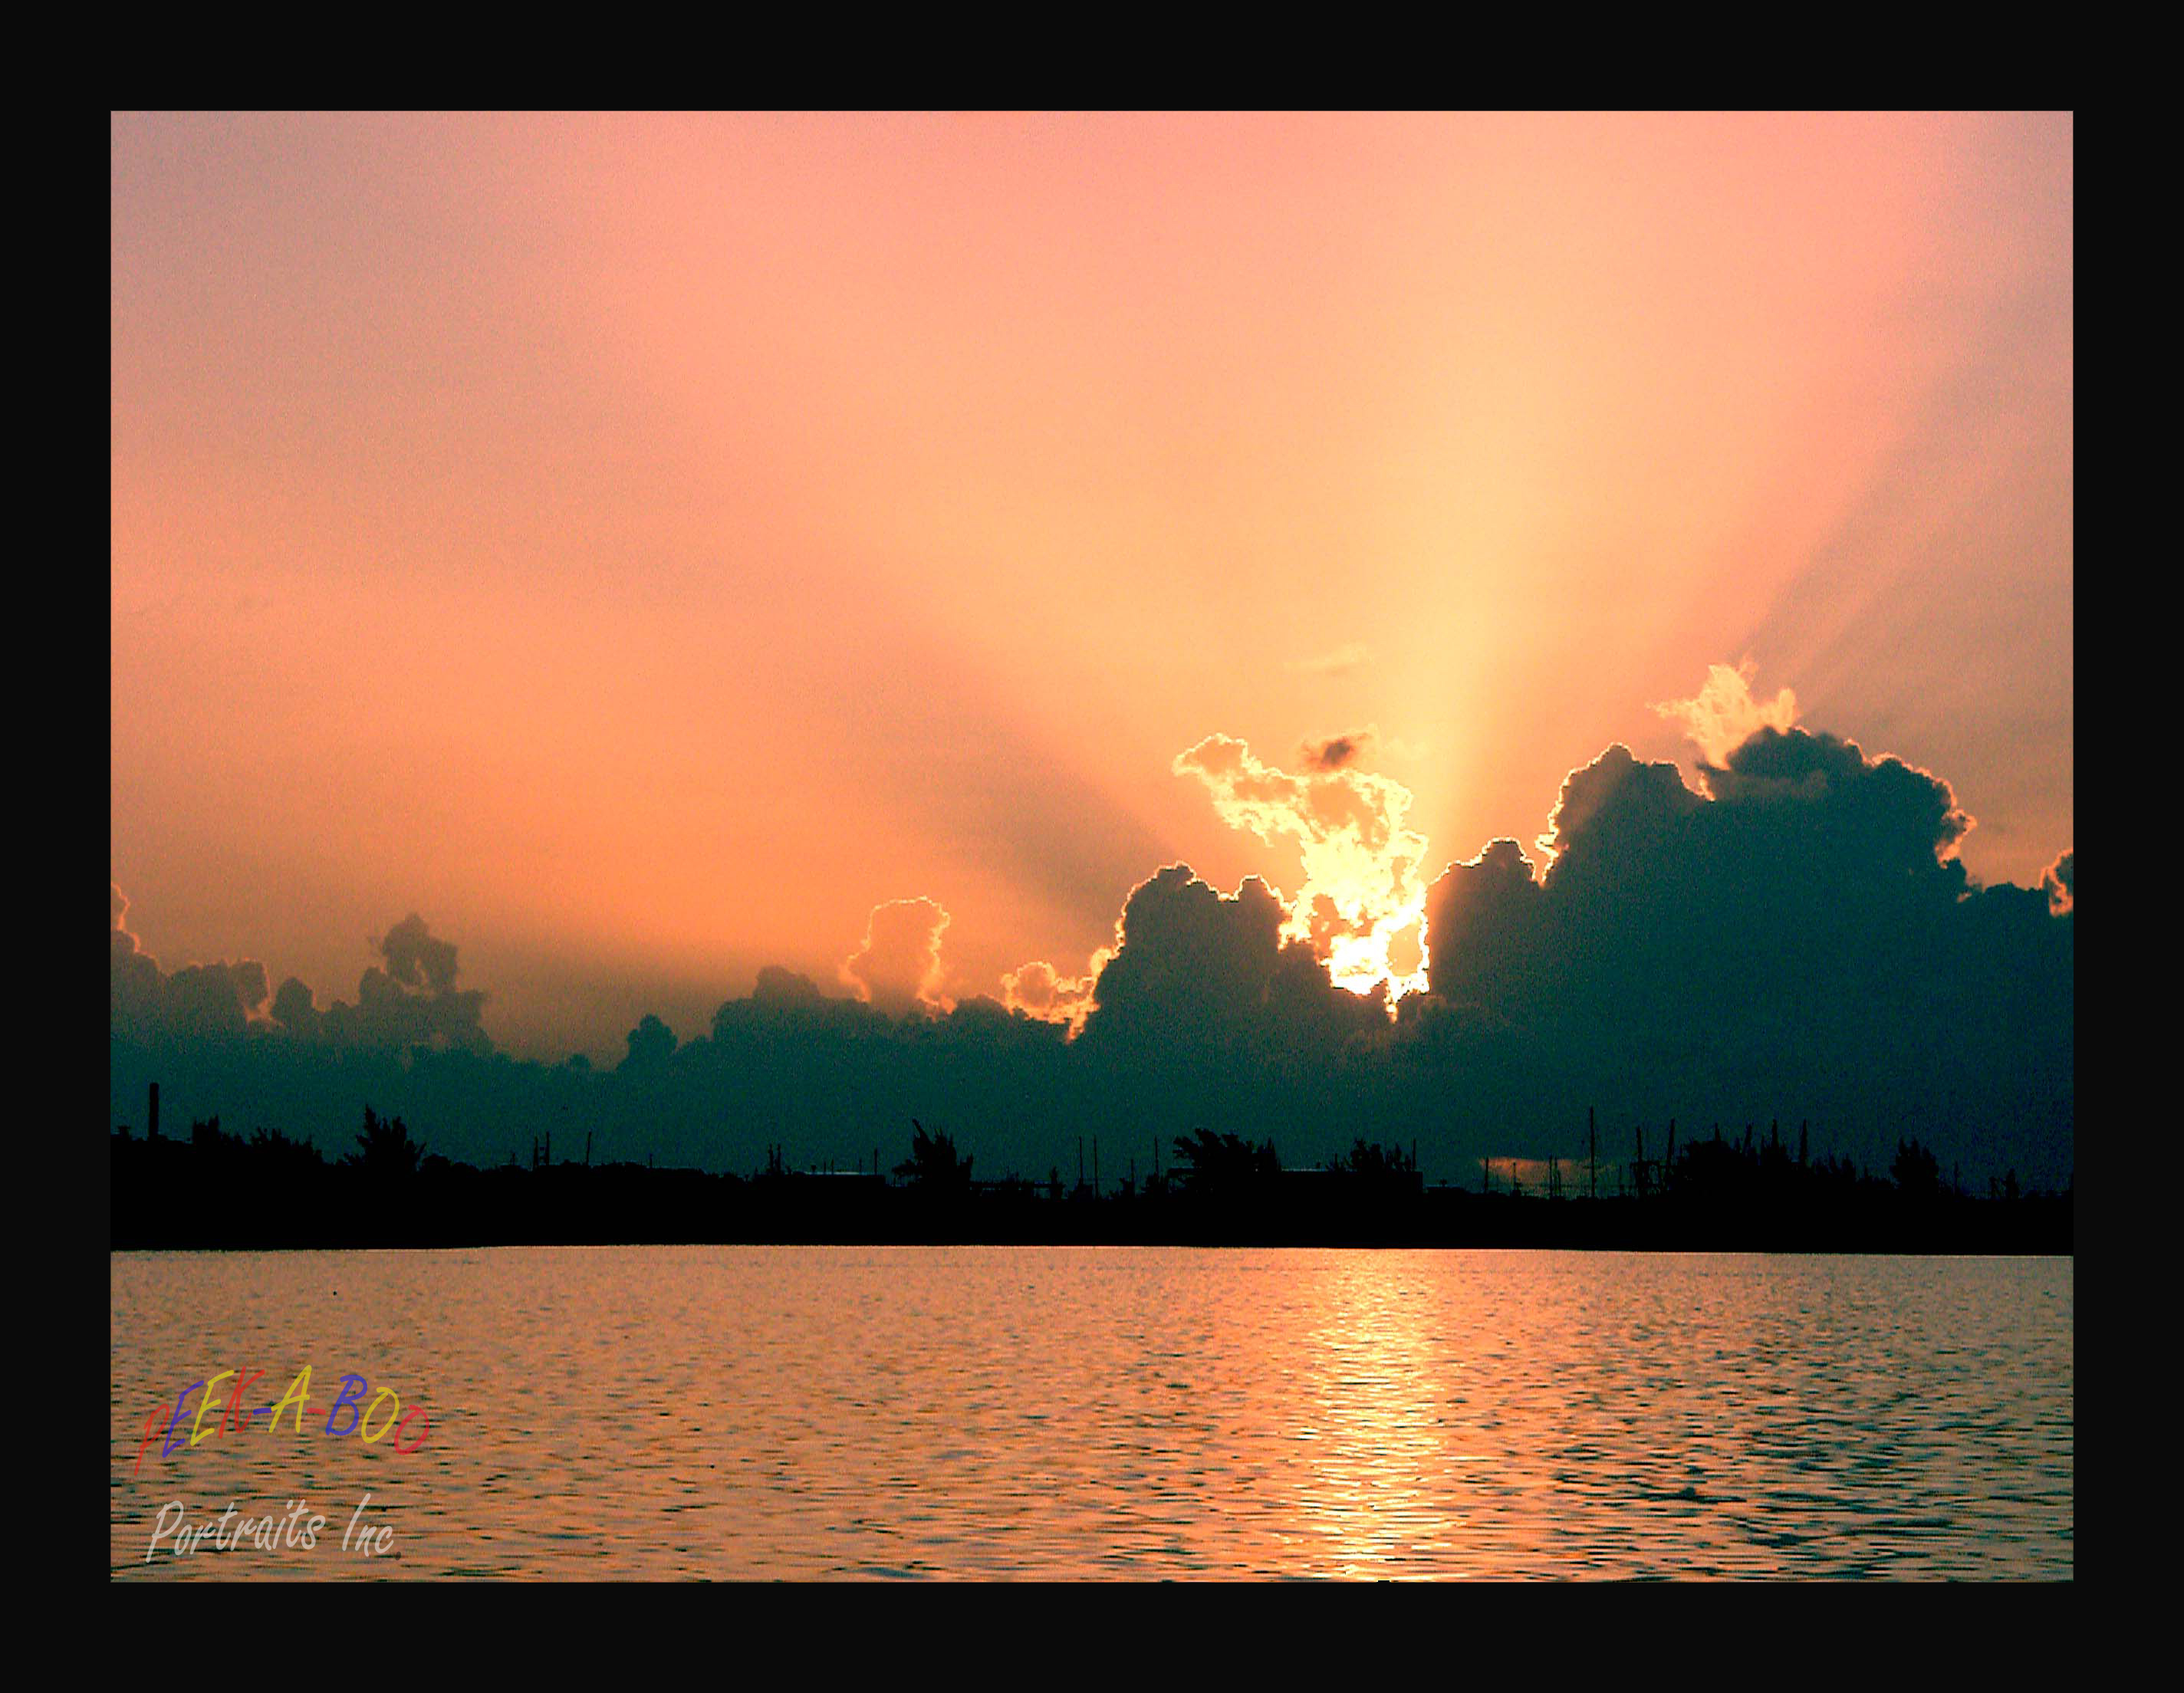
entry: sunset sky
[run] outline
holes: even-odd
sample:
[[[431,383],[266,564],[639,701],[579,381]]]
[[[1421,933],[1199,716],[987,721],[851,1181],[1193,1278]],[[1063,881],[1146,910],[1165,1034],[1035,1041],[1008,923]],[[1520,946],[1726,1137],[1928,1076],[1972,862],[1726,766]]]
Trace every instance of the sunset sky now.
[[[1224,892],[1256,874],[1287,896],[1349,872],[1308,863],[1266,812],[1318,755],[1352,800],[1418,838],[1411,891],[1503,836],[1532,847],[1568,777],[1612,743],[1694,767],[1692,699],[1744,699],[1939,775],[1975,822],[1959,850],[1975,880],[2030,884],[2074,842],[2074,128],[2070,116],[116,116],[111,123],[111,871],[134,935],[164,964],[248,958],[342,998],[409,913],[455,944],[493,1040],[521,1056],[616,1058],[641,1012],[689,1033],[775,963],[848,996],[876,906],[923,899],[946,914],[934,1000],[994,995],[1026,964],[1084,973],[1134,887],[1178,860]]]

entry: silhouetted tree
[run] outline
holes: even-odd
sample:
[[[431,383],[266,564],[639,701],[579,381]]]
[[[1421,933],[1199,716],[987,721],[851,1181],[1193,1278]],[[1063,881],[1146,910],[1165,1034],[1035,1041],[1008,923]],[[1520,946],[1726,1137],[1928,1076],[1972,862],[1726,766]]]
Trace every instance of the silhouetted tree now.
[[[1914,1139],[1908,1141],[1900,1139],[1889,1173],[1900,1192],[1908,1199],[1930,1200],[1940,1196],[1938,1161],[1934,1154]]]
[[[425,1153],[423,1144],[411,1138],[402,1118],[382,1119],[366,1105],[363,1129],[357,1138],[358,1150],[344,1158],[343,1163],[376,1179],[404,1179],[415,1176]]]
[[[1233,1192],[1279,1174],[1279,1162],[1271,1139],[1256,1147],[1234,1133],[1218,1133],[1201,1128],[1193,1138],[1176,1137],[1173,1142],[1174,1155],[1188,1188],[1201,1192]]]
[[[1349,1154],[1331,1160],[1329,1168],[1351,1175],[1369,1184],[1410,1186],[1417,1171],[1411,1155],[1401,1148],[1368,1144],[1362,1137],[1356,1139]]]
[[[913,1187],[928,1191],[968,1191],[971,1180],[972,1158],[958,1155],[951,1135],[944,1132],[931,1135],[914,1119],[911,1158],[894,1167],[894,1173]]]

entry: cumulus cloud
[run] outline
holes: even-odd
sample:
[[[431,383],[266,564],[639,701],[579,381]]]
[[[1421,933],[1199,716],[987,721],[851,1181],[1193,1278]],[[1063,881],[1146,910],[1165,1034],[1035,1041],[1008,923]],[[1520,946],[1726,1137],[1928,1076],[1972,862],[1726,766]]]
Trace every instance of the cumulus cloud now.
[[[130,901],[116,885],[111,889],[110,1033],[117,1039],[148,1046],[262,1036],[354,1050],[402,1051],[415,1046],[485,1053],[492,1047],[481,1026],[484,993],[456,989],[456,947],[432,937],[421,917],[413,914],[373,945],[383,962],[363,972],[356,1005],[337,1001],[321,1011],[307,984],[291,975],[273,992],[265,965],[255,960],[189,964],[168,974],[125,926]]]
[[[777,1009],[816,1007],[824,1002],[824,996],[811,978],[778,965],[763,966],[757,972],[752,998],[754,1002]]]
[[[1616,743],[1605,749],[1591,765],[1570,773],[1550,815],[1548,827],[1535,841],[1549,866],[1574,841],[1601,823],[1615,829],[1644,826],[1643,819],[1664,828],[1669,820],[1688,814],[1702,804],[1703,797],[1689,790],[1674,765],[1664,762],[1640,763],[1626,746]]]
[[[2075,905],[2074,849],[2064,851],[2042,873],[2041,886],[2048,896],[2052,911],[2059,916],[2073,911]]]
[[[942,994],[943,971],[939,957],[941,938],[950,922],[949,914],[933,899],[920,897],[883,903],[872,908],[862,947],[840,966],[841,978],[861,1000],[890,1016],[945,1011],[951,1003]]]
[[[626,1036],[627,1052],[619,1068],[638,1073],[655,1071],[666,1064],[677,1050],[677,1041],[670,1027],[657,1016],[648,1012]]]
[[[1785,687],[1770,702],[1754,699],[1750,686],[1757,672],[1755,661],[1747,657],[1736,667],[1717,664],[1710,666],[1706,681],[1693,698],[1652,704],[1651,710],[1680,724],[1708,766],[1721,766],[1730,751],[1762,728],[1789,730],[1797,721],[1797,710],[1794,692]]]
[[[413,912],[373,944],[382,961],[362,972],[355,1005],[337,1000],[318,1020],[321,1035],[339,1045],[402,1050],[415,1047],[488,1052],[493,1045],[482,1027],[484,992],[457,989],[457,948],[432,936],[421,916]]]
[[[109,984],[109,1034],[139,1041],[240,1039],[264,1018],[270,987],[264,965],[255,961],[189,964],[168,974],[125,924],[131,901],[110,880]]]
[[[1080,1031],[1095,1006],[1094,990],[1100,972],[1115,950],[1104,948],[1094,955],[1090,969],[1082,977],[1064,977],[1044,960],[1029,962],[1002,976],[1002,1005],[1042,1022],[1067,1025],[1072,1035]]]
[[[2059,1181],[2070,1169],[2074,1082],[2072,937],[2036,890],[1973,884],[1955,850],[1971,821],[1942,779],[1834,736],[1762,728],[1687,788],[1673,765],[1644,763],[1617,746],[1568,777],[1547,836],[1552,863],[1535,868],[1512,842],[1498,842],[1436,881],[1429,902],[1431,989],[1407,1024],[1419,1063],[1493,1110],[1568,1124],[1594,1104],[1624,1124],[1680,1116],[1687,1128],[1794,1111],[1838,1150],[1883,1166],[1897,1136],[1914,1136],[1975,1168],[2039,1167]]]
[[[1306,942],[1284,938],[1286,912],[1277,894],[1260,877],[1245,877],[1233,894],[1223,895],[1181,863],[1166,867],[1131,891],[1118,928],[1119,944],[1100,969],[1084,1039],[1096,1050],[1121,1044],[1171,1061],[1190,1055],[1231,1055],[1244,1046],[1278,1050],[1293,1058],[1324,1049],[1323,1040],[1386,1025],[1384,987],[1367,997],[1338,989]]]
[[[456,974],[457,949],[451,944],[432,937],[422,918],[414,912],[377,943],[389,977],[402,986],[437,994],[452,991]]]
[[[1306,944],[1338,983],[1362,994],[1385,982],[1397,993],[1424,986],[1424,945],[1418,926],[1425,900],[1425,838],[1406,826],[1413,796],[1400,782],[1347,766],[1294,775],[1262,762],[1241,739],[1215,733],[1176,757],[1172,768],[1205,783],[1223,821],[1250,831],[1268,844],[1291,839],[1300,853],[1304,878],[1287,907],[1284,937]]]
[[[320,1033],[321,1016],[309,986],[292,975],[283,981],[273,999],[272,1018],[286,1031],[298,1039],[316,1040]]]
[[[143,952],[138,938],[125,927],[125,916],[131,903],[117,885],[110,883],[112,919],[109,938],[110,1025],[116,1033],[150,1030],[156,1018],[165,980],[155,960]]]
[[[1528,978],[1552,964],[1542,948],[1543,891],[1533,866],[1513,839],[1493,841],[1471,860],[1450,866],[1432,887],[1427,911],[1434,955],[1430,973],[1432,991],[1444,1000],[1490,1006],[1504,1001],[1515,991],[1535,1000],[1539,983]]]
[[[1978,889],[1956,854],[1971,821],[1942,778],[1833,735],[1762,727],[1702,772],[1703,791],[1689,788],[1673,764],[1641,762],[1619,745],[1568,776],[1543,843],[1552,861],[1538,872],[1507,841],[1443,873],[1429,899],[1432,995],[1522,1031],[1543,1074],[1587,1078],[1622,1092],[1677,1080],[1686,1099],[1741,1089],[1834,1104],[1930,1137],[1939,1122],[1972,1111],[2006,1120],[2068,1108],[2071,1070],[2070,938],[2020,889]]]

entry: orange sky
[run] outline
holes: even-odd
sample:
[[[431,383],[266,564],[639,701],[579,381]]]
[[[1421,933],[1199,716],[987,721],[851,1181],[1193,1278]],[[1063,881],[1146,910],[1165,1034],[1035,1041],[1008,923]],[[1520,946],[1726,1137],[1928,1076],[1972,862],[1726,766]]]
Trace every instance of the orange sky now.
[[[987,994],[1028,960],[1082,970],[1134,883],[1177,858],[1225,888],[1251,872],[1295,892],[1298,854],[1228,826],[1176,757],[1218,733],[1290,770],[1302,743],[1373,725],[1368,766],[1407,788],[1435,871],[1501,835],[1534,840],[1568,771],[1619,738],[1646,757],[1692,756],[1652,703],[1693,695],[1713,664],[1751,659],[1757,693],[1794,688],[1801,720],[1936,771],[1979,821],[1963,853],[1975,876],[2030,883],[2073,838],[2073,131],[2068,116],[116,117],[112,123],[112,877],[162,961],[246,956],[350,997],[374,937],[414,909],[456,944],[494,1039],[526,1055],[612,1056],[643,1010],[691,1034],[766,961],[802,969],[833,992],[875,905],[923,897],[945,908],[945,991]]]

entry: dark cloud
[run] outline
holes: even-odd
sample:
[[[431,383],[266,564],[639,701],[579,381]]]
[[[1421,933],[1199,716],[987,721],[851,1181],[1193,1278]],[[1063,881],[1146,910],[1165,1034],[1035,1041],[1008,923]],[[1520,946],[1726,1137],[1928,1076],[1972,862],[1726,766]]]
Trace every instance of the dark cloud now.
[[[273,998],[272,1019],[295,1039],[315,1039],[320,1038],[321,1018],[309,986],[293,976],[285,979]]]
[[[1831,735],[1763,728],[1702,773],[1703,792],[1687,789],[1672,765],[1641,763],[1618,745],[1568,777],[1543,844],[1552,861],[1538,874],[1508,841],[1443,874],[1428,902],[1433,996],[1497,1022],[1543,1072],[1538,1095],[1636,1097],[1655,1115],[1824,1114],[1877,1149],[1895,1132],[1972,1150],[1993,1130],[2021,1151],[2027,1139],[2046,1139],[2044,1167],[2068,1166],[2066,1128],[2074,1081],[2071,938],[2024,888],[1975,888],[1954,853],[1972,822],[1942,779]]]
[[[1249,877],[1229,895],[1221,894],[1181,864],[1167,867],[1132,891],[1124,909],[1117,949],[1101,968],[1094,990],[1095,1005],[1083,1037],[1091,1050],[1130,1049],[1144,1061],[1201,1063],[1213,1052],[1232,1055],[1255,1049],[1313,1053],[1353,1033],[1385,1031],[1385,1001],[1335,987],[1308,943],[1282,938],[1290,913],[1264,881]]]
[[[148,1041],[240,1041],[261,1016],[270,992],[265,967],[257,961],[192,964],[167,974],[125,925],[130,902],[119,886],[110,882],[111,924],[109,936],[110,1033],[116,1036]]]
[[[1233,895],[1223,896],[1181,864],[1167,866],[1132,891],[1126,903],[1120,928],[1121,946],[1100,972],[1095,989],[1097,1008],[1087,1029],[1100,1039],[1202,1039],[1230,1034],[1248,1026],[1264,1001],[1279,953],[1284,909],[1262,879],[1246,878]]]
[[[130,903],[117,885],[111,889],[114,926],[110,933],[110,1033],[114,1039],[158,1049],[241,1039],[248,1034],[398,1053],[416,1046],[488,1052],[491,1045],[482,1027],[484,993],[456,989],[456,947],[432,937],[422,918],[413,913],[374,946],[384,965],[366,967],[360,980],[358,1002],[318,1009],[309,985],[291,976],[273,994],[266,966],[256,961],[191,964],[167,974],[124,925]]]
[[[816,1007],[825,998],[811,978],[778,966],[766,966],[759,970],[751,1000],[761,1005],[785,1007],[794,1006]]]
[[[1300,749],[1300,757],[1307,768],[1320,771],[1332,771],[1344,767],[1360,757],[1374,738],[1374,730],[1370,727],[1305,743]]]
[[[375,945],[385,965],[367,967],[359,980],[358,1001],[354,1006],[337,1001],[320,1018],[321,1033],[338,1044],[399,1051],[419,1048],[488,1052],[493,1045],[482,1029],[483,991],[456,989],[457,949],[432,937],[422,918],[413,912]]]
[[[422,917],[413,912],[378,943],[378,949],[386,962],[387,972],[395,983],[436,995],[452,992],[457,970],[457,950],[453,944],[431,936]]]
[[[677,1038],[668,1026],[658,1016],[647,1013],[626,1037],[627,1053],[620,1069],[635,1072],[655,1071],[666,1064],[677,1049]]]

